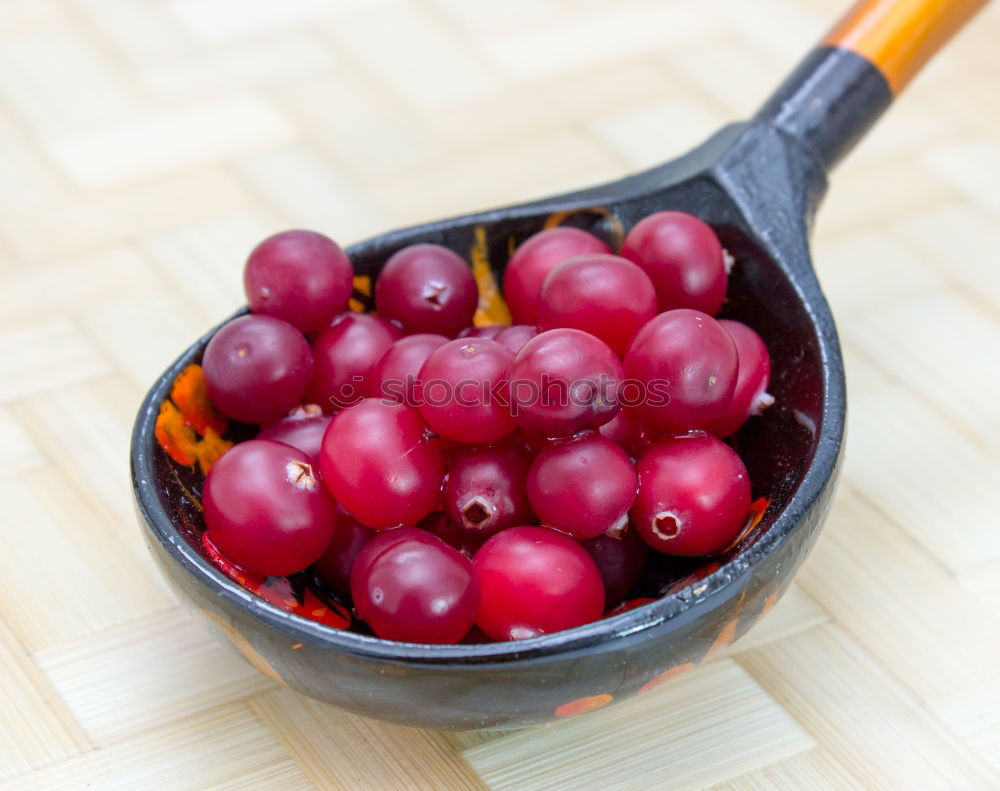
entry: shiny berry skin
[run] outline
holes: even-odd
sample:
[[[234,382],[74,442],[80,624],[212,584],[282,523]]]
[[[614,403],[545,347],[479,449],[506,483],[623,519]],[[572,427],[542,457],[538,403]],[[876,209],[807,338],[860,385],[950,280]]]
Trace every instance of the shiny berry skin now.
[[[572,258],[558,265],[545,278],[538,303],[538,324],[542,331],[563,327],[569,327],[585,331],[601,339],[620,357],[624,354],[636,333],[656,314],[657,294],[649,277],[635,264],[621,257],[603,254],[588,254]]]
[[[236,318],[224,325],[210,340],[204,352],[202,364],[207,391],[213,404],[228,417],[246,423],[266,423],[279,419],[300,403],[313,369],[313,356],[303,335],[289,323],[269,316],[250,315]]]
[[[530,237],[518,247],[508,261],[503,278],[503,294],[514,321],[519,324],[535,325],[538,319],[537,305],[543,282],[550,271],[568,258],[587,253],[611,253],[610,248],[598,238],[582,230],[571,227],[556,227],[539,232]]]
[[[522,446],[509,441],[501,444],[470,449],[452,459],[443,492],[443,506],[450,519],[470,533],[478,534],[482,540],[507,527],[529,524],[535,521],[528,499],[527,488],[528,471],[531,464],[531,454]]]
[[[502,325],[488,325],[490,326],[479,327],[471,326],[467,327],[457,334],[456,338],[488,338],[493,339],[508,327]]]
[[[220,457],[206,477],[203,498],[204,516],[211,542],[231,561],[252,572],[267,576],[283,576],[303,570],[321,555],[333,536],[336,524],[336,503],[317,478],[306,454],[285,444],[264,440],[250,440],[236,445]]]
[[[620,412],[610,421],[599,427],[599,433],[617,444],[633,459],[638,458],[648,447],[652,441],[648,435],[636,408],[623,406]]]
[[[657,292],[659,312],[680,308],[691,308],[713,315],[721,309],[727,290],[727,274],[722,245],[711,227],[698,218],[686,213],[665,211],[650,215],[635,225],[625,238],[620,255],[639,265],[651,279]]]
[[[732,338],[736,346],[739,365],[738,377],[733,396],[724,414],[707,427],[708,432],[718,437],[727,437],[736,432],[750,416],[759,414],[774,402],[774,398],[766,392],[770,376],[770,358],[766,346],[758,334],[748,326],[736,321],[723,319],[719,321]]]
[[[527,491],[530,504],[541,523],[568,533],[579,540],[593,538],[608,531],[622,531],[627,524],[628,512],[636,497],[638,482],[631,462],[625,452],[614,442],[599,435],[592,435],[550,447],[539,454],[532,464],[527,479]]]
[[[320,405],[327,413],[355,403],[370,394],[374,384],[372,372],[379,359],[399,337],[400,331],[381,318],[367,314],[344,312],[331,325],[317,335],[312,345],[315,361],[313,374],[306,392],[306,401]]]
[[[371,562],[386,549],[401,541],[409,539],[422,540],[425,536],[424,530],[410,526],[399,526],[377,532],[368,540],[357,554],[352,569],[352,573],[366,573],[367,569]]]
[[[500,439],[515,429],[515,422],[510,413],[508,374],[514,355],[495,340],[483,338],[463,338],[453,340],[435,349],[428,357],[420,371],[421,389],[420,413],[434,432],[448,439],[469,444],[486,444]]]
[[[476,623],[492,639],[502,641],[530,638],[579,626],[600,619],[604,609],[604,591],[602,578],[596,564],[576,540],[551,528],[519,526],[501,531],[486,542],[473,558],[473,567],[480,586],[480,603]]]
[[[252,313],[268,315],[287,321],[304,333],[313,332],[324,328],[336,314],[346,309],[353,290],[353,273],[351,263],[344,251],[332,240],[321,234],[304,230],[292,230],[276,234],[262,241],[250,254],[244,268],[244,287]]]
[[[643,401],[638,407],[646,425],[655,433],[681,434],[691,430],[703,430],[723,415],[731,400],[738,376],[738,361],[735,343],[720,323],[707,314],[687,309],[676,309],[658,315],[639,332],[625,357],[624,368],[626,379],[639,381],[646,392]]]
[[[622,602],[643,576],[649,556],[649,549],[633,527],[629,527],[618,537],[603,535],[581,542],[582,546],[594,560],[601,574],[605,588],[606,608],[610,609]]]
[[[509,349],[513,354],[517,354],[527,341],[536,336],[539,331],[536,326],[516,324],[508,327],[504,327],[495,337],[497,341]]]
[[[557,329],[541,333],[526,343],[515,357],[509,373],[511,404],[518,424],[529,437],[566,437],[586,429],[596,428],[611,420],[620,411],[617,396],[623,377],[622,364],[612,350],[594,335],[575,329]]]
[[[317,573],[327,585],[335,591],[345,594],[350,593],[350,579],[355,560],[362,549],[371,539],[380,534],[376,531],[362,524],[343,511],[337,514],[337,525],[333,537],[321,556],[316,561],[314,565]]]
[[[330,415],[325,415],[317,405],[311,404],[302,407],[298,407],[287,416],[265,427],[258,433],[257,438],[278,441],[296,448],[307,454],[318,469],[319,454],[323,435],[332,419]]]
[[[392,344],[379,359],[371,373],[372,391],[370,395],[413,406],[417,404],[419,373],[422,366],[433,351],[448,342],[448,338],[441,335],[426,333],[419,333],[399,339]]]
[[[445,462],[439,446],[427,440],[427,427],[418,411],[408,406],[386,403],[378,399],[366,399],[336,415],[324,436],[320,459],[322,480],[345,510],[363,524],[378,529],[415,523],[437,508],[445,469]]]
[[[640,484],[638,496],[631,512],[632,521],[639,534],[651,548],[669,555],[691,557],[721,552],[738,537],[747,519],[751,494],[749,477],[741,459],[729,446],[714,437],[701,435],[662,439],[655,443],[637,463]]]
[[[406,527],[387,532],[386,546],[367,554],[362,563],[356,563],[351,580],[352,599],[359,614],[378,636],[384,639],[415,643],[452,644],[459,642],[473,627],[479,602],[478,584],[469,559],[428,532]]]
[[[447,248],[432,244],[417,244],[402,249],[389,258],[379,275],[375,285],[375,305],[381,315],[399,322],[407,332],[426,332],[453,337],[470,324],[478,304],[478,289],[470,267],[460,256]]]
[[[417,527],[438,537],[450,546],[471,558],[489,536],[474,530],[467,530],[461,525],[455,522],[443,511],[434,511],[418,523]]]

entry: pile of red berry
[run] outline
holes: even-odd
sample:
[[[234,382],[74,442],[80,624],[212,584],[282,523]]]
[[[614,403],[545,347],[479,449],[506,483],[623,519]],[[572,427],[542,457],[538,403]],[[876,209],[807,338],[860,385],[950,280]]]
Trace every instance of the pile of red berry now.
[[[207,544],[228,562],[253,575],[284,576],[310,568],[333,590],[352,597],[356,614],[381,638],[424,643],[521,639],[582,625],[621,604],[645,571],[649,549],[683,558],[715,554],[732,545],[746,524],[751,495],[747,471],[736,452],[722,441],[768,403],[769,354],[757,333],[739,322],[713,319],[726,297],[728,257],[711,227],[687,213],[661,212],[642,219],[628,234],[618,256],[597,237],[572,227],[556,227],[531,236],[512,254],[503,277],[503,293],[515,323],[511,326],[472,326],[480,295],[469,265],[453,251],[430,243],[406,247],[388,258],[373,288],[376,314],[351,311],[352,263],[337,244],[316,232],[290,231],[266,239],[250,254],[243,276],[251,312],[218,330],[203,354],[204,381],[213,404],[231,419],[261,426],[257,438],[236,444],[217,461],[207,476],[203,498]]]

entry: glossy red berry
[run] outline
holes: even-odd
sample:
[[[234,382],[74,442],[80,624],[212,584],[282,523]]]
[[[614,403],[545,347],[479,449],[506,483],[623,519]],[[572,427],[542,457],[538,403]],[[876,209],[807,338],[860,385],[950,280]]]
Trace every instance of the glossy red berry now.
[[[204,352],[202,364],[206,388],[213,404],[228,417],[247,423],[266,423],[279,419],[300,403],[313,369],[313,356],[302,334],[289,323],[269,316],[250,315],[236,318],[225,325],[210,340]]]
[[[713,315],[721,308],[727,291],[727,274],[722,245],[711,227],[698,218],[686,213],[665,211],[650,215],[635,225],[625,238],[621,254],[641,267],[651,279],[657,292],[659,312],[680,308],[691,308]]]
[[[582,546],[594,560],[601,574],[605,588],[606,608],[611,609],[624,600],[632,589],[636,586],[642,577],[648,561],[649,549],[635,529],[630,526],[618,536],[601,535],[581,542]]]
[[[448,342],[448,338],[441,335],[426,333],[419,333],[399,339],[390,346],[377,362],[371,374],[373,390],[371,395],[416,407],[419,391],[419,374],[422,366],[433,351]]]
[[[610,421],[598,429],[599,433],[619,445],[631,458],[635,459],[642,455],[652,441],[647,432],[635,407],[623,405],[619,413]]]
[[[206,478],[203,499],[204,516],[211,542],[231,561],[252,572],[267,576],[283,576],[303,570],[320,556],[332,538],[336,523],[336,504],[319,481],[307,455],[285,444],[266,440],[251,440],[235,446],[218,459]]]
[[[553,267],[574,256],[589,253],[611,253],[610,248],[598,238],[582,230],[571,227],[557,227],[541,231],[530,237],[517,248],[508,262],[503,276],[503,294],[515,322],[530,325],[536,324],[538,319],[537,305],[543,281]]]
[[[530,638],[582,625],[601,618],[604,607],[603,581],[596,564],[579,543],[569,536],[549,528],[518,526],[500,532],[487,541],[473,558],[473,567],[480,586],[480,603],[476,623],[492,639],[500,641]]]
[[[576,329],[557,329],[541,333],[526,343],[515,357],[510,370],[510,397],[518,424],[529,436],[548,437],[566,437],[586,429],[595,428],[611,420],[619,412],[618,391],[622,381],[622,364],[612,350],[603,342],[594,336]]]
[[[308,455],[318,470],[319,454],[323,435],[332,418],[330,415],[325,415],[317,405],[311,404],[295,409],[287,416],[261,429],[256,439],[266,439],[285,443],[302,451]]]
[[[420,371],[421,389],[420,413],[434,432],[448,439],[469,444],[483,444],[496,441],[513,431],[516,424],[510,412],[508,372],[514,357],[509,350],[494,340],[482,338],[463,338],[453,340],[435,349],[428,357]]]
[[[640,482],[638,496],[631,512],[632,522],[643,539],[650,547],[666,554],[680,556],[697,556],[715,553],[724,549],[738,536],[746,521],[750,503],[750,482],[746,469],[738,455],[724,443],[709,435],[659,439],[636,464]]]
[[[244,285],[251,312],[277,317],[290,323],[302,332],[312,332],[324,328],[336,314],[346,309],[353,290],[353,273],[351,263],[344,251],[332,240],[321,234],[304,230],[291,230],[268,237],[251,252],[244,269]]]
[[[414,525],[437,507],[446,466],[440,447],[427,439],[427,427],[417,410],[407,406],[387,403],[377,399],[366,399],[337,414],[324,436],[320,460],[323,481],[337,500],[352,516],[368,526],[379,529],[400,525]]]
[[[677,309],[658,315],[639,332],[625,356],[624,367],[626,379],[641,383],[644,394],[639,410],[646,424],[653,432],[677,434],[704,429],[723,415],[731,400],[738,376],[738,363],[736,347],[732,339],[719,322],[707,314],[687,309]]]
[[[537,327],[529,325],[522,325],[518,324],[503,328],[495,337],[497,341],[509,349],[512,353],[516,355],[524,345],[529,340],[537,335],[539,331]]]
[[[636,333],[656,314],[657,297],[651,280],[637,265],[621,257],[603,254],[587,254],[568,259],[553,269],[547,276],[543,284],[538,304],[538,324],[542,331],[563,327],[570,327],[587,332],[601,339],[620,357],[624,354]]]
[[[758,334],[748,326],[736,321],[723,319],[719,321],[732,338],[736,346],[739,365],[738,377],[733,396],[723,415],[707,427],[708,432],[719,437],[726,437],[736,432],[750,416],[759,414],[773,402],[774,398],[766,392],[770,376],[770,359],[766,346]]]
[[[317,573],[326,584],[335,591],[345,594],[350,593],[350,577],[356,558],[364,546],[379,533],[361,523],[343,511],[337,513],[337,525],[333,537],[321,556],[314,564]]]
[[[531,464],[531,454],[522,446],[509,441],[501,444],[470,449],[452,459],[443,492],[443,506],[450,519],[469,533],[479,535],[480,543],[493,534],[507,527],[529,524],[535,521],[528,499],[527,486],[528,471]]]
[[[471,326],[467,327],[457,334],[456,338],[486,338],[495,339],[501,332],[507,328],[505,325],[491,325],[481,327]]]
[[[315,361],[313,374],[306,392],[306,401],[320,405],[327,413],[346,407],[371,394],[374,385],[372,372],[377,362],[402,333],[381,317],[351,312],[346,312],[337,317],[332,324],[320,333],[313,342]]]
[[[471,323],[478,303],[478,289],[470,267],[459,255],[445,247],[432,244],[417,244],[402,249],[389,258],[378,277],[375,287],[375,305],[380,314],[397,321],[409,332],[433,333],[453,337]]]
[[[434,511],[418,523],[417,527],[436,536],[450,546],[471,558],[489,536],[474,530],[467,530],[460,524],[452,520],[448,514],[443,511]]]
[[[351,581],[352,598],[360,616],[378,636],[384,639],[415,643],[450,644],[459,642],[471,629],[475,620],[479,599],[478,585],[468,558],[425,531],[404,527],[387,532],[385,545],[366,553],[363,563],[356,562]]]
[[[561,530],[580,540],[593,538],[608,531],[621,532],[627,524],[628,512],[636,497],[638,483],[633,466],[625,452],[614,442],[599,435],[591,435],[551,447],[541,452],[532,464],[526,481],[529,503],[542,524]]]

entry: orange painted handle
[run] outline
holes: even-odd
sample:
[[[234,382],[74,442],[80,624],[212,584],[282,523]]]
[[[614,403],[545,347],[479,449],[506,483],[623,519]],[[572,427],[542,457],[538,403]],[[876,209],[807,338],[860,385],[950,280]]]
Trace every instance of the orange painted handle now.
[[[824,39],[822,44],[850,49],[875,64],[886,78],[894,94],[898,94],[927,62],[989,0],[860,0],[842,19]]]

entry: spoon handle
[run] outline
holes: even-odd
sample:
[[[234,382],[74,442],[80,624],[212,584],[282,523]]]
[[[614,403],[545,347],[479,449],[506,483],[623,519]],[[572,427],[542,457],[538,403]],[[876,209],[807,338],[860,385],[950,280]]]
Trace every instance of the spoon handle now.
[[[828,170],[845,156],[908,83],[930,59],[989,0],[859,0],[831,30],[768,100],[758,113],[757,120],[768,120],[803,143]]]

